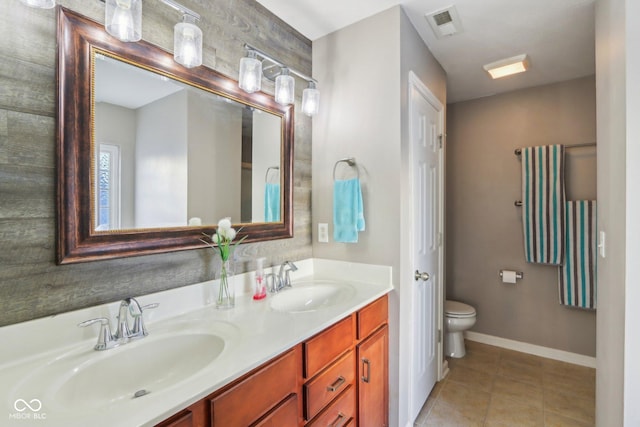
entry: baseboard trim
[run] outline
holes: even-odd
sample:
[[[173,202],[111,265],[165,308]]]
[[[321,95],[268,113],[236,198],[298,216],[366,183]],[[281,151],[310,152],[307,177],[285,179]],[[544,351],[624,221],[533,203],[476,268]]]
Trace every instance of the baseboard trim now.
[[[484,334],[470,331],[464,331],[465,338],[469,340],[521,352],[583,366],[592,368],[596,368],[596,358],[569,352],[536,345]]]
[[[442,369],[440,373],[440,378],[437,380],[440,381],[446,378],[450,371],[448,364],[448,359],[447,361],[446,357],[442,364]]]

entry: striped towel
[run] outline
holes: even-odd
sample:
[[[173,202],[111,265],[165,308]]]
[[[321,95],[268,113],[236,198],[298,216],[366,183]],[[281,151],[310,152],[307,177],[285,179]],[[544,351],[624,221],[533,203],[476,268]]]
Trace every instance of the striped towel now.
[[[523,203],[522,208],[525,251],[525,261],[532,263],[537,263],[559,265],[563,262],[564,207],[565,201],[564,176],[564,146],[560,145],[529,147],[522,149],[522,183]]]
[[[559,269],[559,295],[561,304],[591,309],[596,309],[596,227],[597,209],[595,201],[566,201],[565,231],[565,243],[566,257],[564,265]]]

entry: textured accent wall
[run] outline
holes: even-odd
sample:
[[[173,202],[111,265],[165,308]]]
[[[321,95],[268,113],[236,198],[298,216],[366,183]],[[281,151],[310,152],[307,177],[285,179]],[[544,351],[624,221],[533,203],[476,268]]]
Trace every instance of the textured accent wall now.
[[[26,7],[17,0],[2,0],[0,7],[0,326],[117,300],[192,284],[212,279],[215,265],[212,251],[204,249],[62,266],[55,265],[55,224],[56,32],[56,14],[54,10],[42,10]],[[204,64],[236,79],[239,60],[243,55],[243,44],[247,42],[307,74],[311,74],[311,42],[253,0],[180,0],[183,4],[202,15],[201,27],[204,34]],[[297,82],[294,173],[294,238],[240,246],[238,252],[247,260],[266,255],[270,263],[277,264],[286,259],[295,260],[311,257],[311,119],[299,112],[299,103],[304,84]],[[176,11],[150,0],[143,5],[143,38],[167,50],[173,49],[173,27],[180,17]],[[97,0],[61,0],[60,4],[100,22],[104,22],[104,4]],[[253,270],[252,262],[239,263],[239,271]]]
[[[514,153],[516,147],[553,144],[582,144],[596,141],[595,78],[591,76],[560,83],[521,90],[495,96],[449,105],[447,121],[447,298],[471,304],[477,309],[477,323],[471,330],[490,335],[595,357],[596,333],[596,313],[562,306],[558,302],[558,268],[526,263],[524,257],[521,209],[514,206],[514,201],[521,199],[521,163]],[[569,200],[596,198],[596,148],[567,149],[566,164],[566,191]],[[524,271],[524,279],[515,284],[503,284],[498,275],[500,269]]]

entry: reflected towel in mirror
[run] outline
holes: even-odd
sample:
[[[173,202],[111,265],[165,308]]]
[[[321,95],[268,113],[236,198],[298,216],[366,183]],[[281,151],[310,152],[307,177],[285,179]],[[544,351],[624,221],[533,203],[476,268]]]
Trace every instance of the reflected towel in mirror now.
[[[265,222],[276,222],[280,221],[280,184],[266,183],[265,186],[265,195],[264,199],[265,213]]]

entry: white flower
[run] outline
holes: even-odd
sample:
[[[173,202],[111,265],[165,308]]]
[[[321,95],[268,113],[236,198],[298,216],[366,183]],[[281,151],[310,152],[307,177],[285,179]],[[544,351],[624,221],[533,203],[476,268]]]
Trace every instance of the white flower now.
[[[232,241],[236,236],[236,230],[233,228],[231,228],[226,231],[226,236],[225,236],[228,240]]]
[[[228,217],[221,219],[218,223],[218,232],[222,235],[224,236],[225,232],[231,228],[231,221],[230,217]]]
[[[211,237],[211,239],[214,244],[218,244],[220,243],[220,239],[217,233],[214,233]]]

